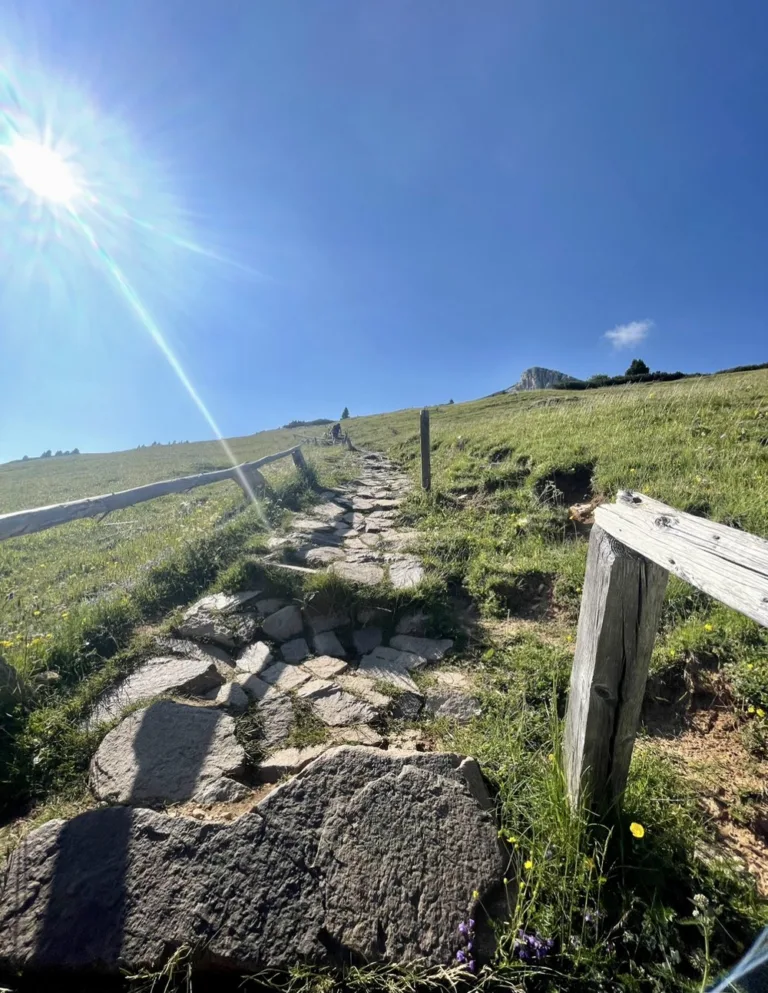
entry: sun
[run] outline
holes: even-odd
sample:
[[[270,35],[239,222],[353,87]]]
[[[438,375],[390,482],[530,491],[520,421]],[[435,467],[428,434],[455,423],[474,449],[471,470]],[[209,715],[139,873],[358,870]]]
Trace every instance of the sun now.
[[[17,136],[4,150],[19,180],[33,193],[43,200],[56,204],[68,205],[81,191],[72,169],[61,155],[41,142]]]

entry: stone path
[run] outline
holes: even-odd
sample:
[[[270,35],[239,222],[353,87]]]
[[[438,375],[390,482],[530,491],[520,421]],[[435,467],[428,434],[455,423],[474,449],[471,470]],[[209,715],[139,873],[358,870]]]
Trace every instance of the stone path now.
[[[292,520],[289,533],[271,539],[267,561],[299,564],[316,571],[328,569],[353,582],[369,585],[390,581],[396,589],[411,589],[424,579],[424,570],[418,557],[409,551],[418,537],[416,531],[398,529],[396,522],[398,509],[410,486],[410,480],[386,458],[372,452],[361,456],[362,468],[359,478],[339,491],[326,491],[324,502]]]
[[[300,961],[335,965],[349,958],[445,965],[454,960],[459,922],[492,905],[501,876],[509,871],[484,783],[474,759],[425,751],[421,729],[406,723],[437,717],[466,722],[481,712],[467,673],[451,663],[452,639],[427,637],[429,617],[413,612],[398,617],[381,607],[355,605],[333,615],[251,590],[204,597],[186,610],[173,637],[156,637],[158,655],[106,694],[92,710],[89,726],[119,720],[104,736],[90,765],[90,790],[106,805],[67,821],[52,821],[33,831],[12,858],[0,894],[0,968],[155,969],[170,949],[189,944],[201,965],[251,971],[262,966],[289,967]],[[425,575],[411,548],[416,534],[399,530],[395,518],[408,481],[384,459],[365,455],[359,481],[293,520],[289,535],[274,540],[271,556],[293,558],[285,567],[331,570],[355,582],[413,589]]]

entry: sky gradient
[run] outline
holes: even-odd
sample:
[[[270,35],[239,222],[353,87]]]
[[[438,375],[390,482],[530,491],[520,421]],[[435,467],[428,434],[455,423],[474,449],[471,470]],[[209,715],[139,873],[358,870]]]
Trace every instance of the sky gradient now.
[[[64,140],[101,209],[97,256],[85,238],[36,204],[5,201],[0,216],[0,462],[50,449],[115,450],[150,442],[210,438],[213,432],[139,316],[150,317],[226,437],[246,434],[301,418],[358,414],[482,396],[512,384],[527,365],[544,365],[578,376],[620,373],[638,355],[654,369],[701,371],[768,360],[765,232],[768,228],[768,6],[760,2],[587,2],[423,0],[162,0],[26,0],[0,7],[0,31],[19,106]],[[113,273],[117,266],[134,298],[133,305]]]

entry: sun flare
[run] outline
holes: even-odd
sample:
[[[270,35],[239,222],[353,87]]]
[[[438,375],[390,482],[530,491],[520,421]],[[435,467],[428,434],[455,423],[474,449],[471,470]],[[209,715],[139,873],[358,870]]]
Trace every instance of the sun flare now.
[[[77,195],[80,189],[72,169],[61,155],[44,144],[27,138],[16,136],[4,150],[18,178],[29,190],[43,200],[64,205],[69,204]]]

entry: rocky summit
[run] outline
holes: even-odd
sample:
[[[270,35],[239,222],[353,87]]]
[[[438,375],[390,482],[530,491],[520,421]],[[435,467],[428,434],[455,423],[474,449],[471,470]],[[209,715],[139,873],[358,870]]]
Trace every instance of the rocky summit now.
[[[447,965],[455,956],[458,924],[491,900],[507,865],[488,796],[475,761],[446,753],[409,753],[342,746],[327,751],[230,825],[123,806],[100,808],[65,821],[51,821],[29,834],[10,858],[0,899],[0,965],[8,969],[71,969],[110,973],[160,968],[177,949],[190,948],[195,966],[240,971],[290,967],[300,961],[320,965],[371,962]]]
[[[530,367],[523,372],[518,382],[502,392],[511,393],[516,392],[551,388],[556,385],[567,382],[573,382],[574,378],[564,373],[542,367]]]

